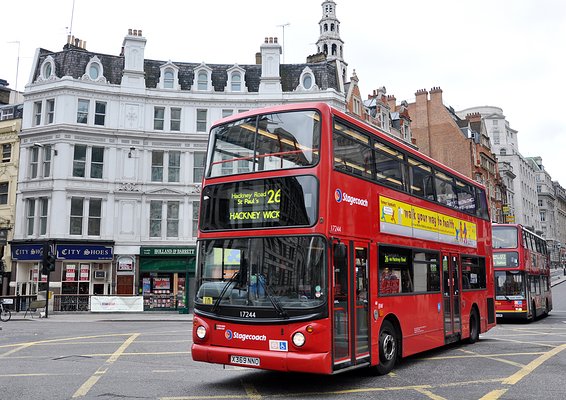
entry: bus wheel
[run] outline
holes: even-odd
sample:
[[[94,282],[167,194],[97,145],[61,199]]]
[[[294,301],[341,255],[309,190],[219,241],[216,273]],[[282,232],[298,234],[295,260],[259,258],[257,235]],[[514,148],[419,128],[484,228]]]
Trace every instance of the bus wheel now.
[[[474,343],[479,339],[480,325],[479,317],[477,312],[476,309],[472,309],[470,316],[469,323],[469,332],[470,334],[468,339],[468,343],[472,344]]]
[[[391,322],[385,320],[382,324],[379,336],[379,365],[376,366],[376,372],[380,375],[388,374],[393,368],[396,362],[399,350],[397,333]]]

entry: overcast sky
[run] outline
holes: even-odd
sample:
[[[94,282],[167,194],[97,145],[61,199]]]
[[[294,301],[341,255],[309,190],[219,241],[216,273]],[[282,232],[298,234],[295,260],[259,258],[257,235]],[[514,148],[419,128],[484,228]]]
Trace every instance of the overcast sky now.
[[[442,88],[444,103],[458,111],[474,106],[487,105],[501,107],[511,127],[519,132],[519,150],[523,156],[542,156],[544,165],[553,178],[566,188],[566,64],[566,0],[412,0],[398,1],[336,0],[341,37],[344,41],[344,57],[349,66],[349,75],[356,71],[363,97],[382,86],[398,100],[413,102],[418,89]],[[73,13],[73,0],[42,2],[35,0],[3,1],[0,46],[0,78],[6,79],[12,88],[22,91],[29,80],[32,58],[37,47],[60,52],[71,28],[74,36],[86,41],[87,50],[118,56],[127,28],[141,29],[147,40],[145,58],[165,61],[252,64],[265,36],[277,36],[284,43],[284,63],[304,63],[307,55],[316,53],[315,43],[319,36],[318,23],[322,16],[321,0],[244,0],[240,1],[218,0],[209,1],[165,0],[150,2],[135,0],[75,0]]]

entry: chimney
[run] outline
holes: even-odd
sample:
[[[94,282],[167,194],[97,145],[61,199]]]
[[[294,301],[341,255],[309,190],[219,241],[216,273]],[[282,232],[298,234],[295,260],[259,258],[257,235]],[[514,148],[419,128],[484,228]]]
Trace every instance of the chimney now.
[[[133,88],[145,89],[144,54],[147,40],[141,36],[142,31],[137,29],[128,29],[128,35],[124,38],[123,45],[124,67],[121,85]]]
[[[280,57],[282,52],[282,48],[277,39],[272,37],[265,37],[264,43],[260,46],[262,69],[259,90],[260,93],[281,93],[282,91],[280,72]]]
[[[433,87],[430,91],[430,98],[431,102],[435,102],[439,104],[442,104],[442,91],[440,87]]]

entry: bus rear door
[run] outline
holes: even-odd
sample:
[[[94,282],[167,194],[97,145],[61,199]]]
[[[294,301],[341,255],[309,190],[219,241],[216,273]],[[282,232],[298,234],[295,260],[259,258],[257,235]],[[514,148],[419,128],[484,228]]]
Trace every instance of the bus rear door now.
[[[461,332],[461,319],[460,306],[461,302],[460,295],[460,286],[459,282],[460,268],[459,258],[457,254],[445,254],[442,259],[443,277],[443,286],[442,288],[443,296],[445,342],[450,343],[459,340]]]
[[[368,277],[368,243],[353,241],[340,243],[336,241],[333,245],[333,266],[334,270],[333,279],[333,341],[334,369],[336,370],[369,362],[370,352],[368,317],[369,282]]]

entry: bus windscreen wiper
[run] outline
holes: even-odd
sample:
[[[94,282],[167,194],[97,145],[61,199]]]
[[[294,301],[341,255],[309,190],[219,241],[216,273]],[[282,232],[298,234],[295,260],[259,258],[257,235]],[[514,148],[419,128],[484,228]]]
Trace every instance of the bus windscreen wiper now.
[[[223,287],[211,310],[214,314],[216,312],[218,308],[220,303],[229,287],[231,283],[233,283],[240,274],[240,272],[236,271]]]
[[[266,283],[266,279],[263,275],[259,275],[257,280],[258,280],[264,289],[265,293],[275,309],[281,317],[285,319],[289,318],[287,313],[280,303],[271,292],[271,290],[270,286]]]

